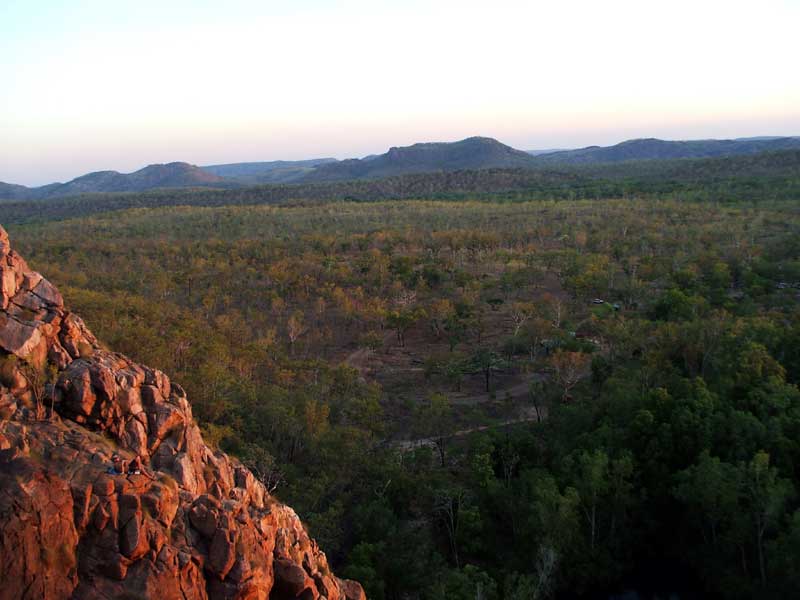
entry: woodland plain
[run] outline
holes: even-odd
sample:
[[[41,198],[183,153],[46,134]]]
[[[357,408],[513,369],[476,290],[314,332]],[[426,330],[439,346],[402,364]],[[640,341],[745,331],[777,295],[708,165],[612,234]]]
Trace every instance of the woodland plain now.
[[[726,202],[726,184],[718,184],[712,200],[682,189],[604,199],[546,199],[522,192],[504,198],[296,202],[277,205],[157,206],[52,214],[5,224],[23,256],[62,290],[67,302],[108,346],[164,371],[186,388],[206,440],[246,462],[279,497],[297,509],[339,573],[362,582],[370,599],[604,597],[633,588],[642,595],[674,592],[683,597],[791,597],[800,595],[800,241],[800,208],[783,197],[758,203],[759,180],[737,186]]]

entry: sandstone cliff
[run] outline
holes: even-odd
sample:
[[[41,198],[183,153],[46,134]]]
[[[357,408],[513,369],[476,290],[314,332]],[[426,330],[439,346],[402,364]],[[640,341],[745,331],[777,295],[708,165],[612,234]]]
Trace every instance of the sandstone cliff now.
[[[212,451],[203,441],[184,391],[164,374],[102,348],[80,318],[65,308],[60,292],[11,249],[6,232],[0,226],[0,533],[0,599],[82,599],[139,598],[184,599],[363,600],[365,596],[359,583],[339,579],[331,573],[324,554],[308,536],[294,511],[272,498],[248,470],[222,453]],[[128,461],[140,456],[143,466],[139,473],[108,473],[115,454]]]

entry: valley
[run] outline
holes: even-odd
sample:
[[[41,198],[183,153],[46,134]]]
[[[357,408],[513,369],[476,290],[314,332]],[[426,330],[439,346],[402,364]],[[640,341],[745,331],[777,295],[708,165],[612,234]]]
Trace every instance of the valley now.
[[[782,556],[793,530],[777,526],[790,519],[795,506],[790,490],[797,449],[800,312],[799,214],[795,203],[668,199],[544,200],[488,198],[484,199],[335,201],[217,206],[189,205],[115,209],[99,200],[84,215],[11,219],[8,230],[33,267],[46,273],[95,333],[112,348],[171,374],[187,391],[206,442],[239,458],[272,484],[278,498],[296,508],[340,575],[362,582],[369,598],[457,598],[461,587],[485,586],[490,597],[512,597],[545,576],[555,591],[609,594],[641,576],[645,564],[675,564],[686,573],[683,592],[736,597],[726,581],[743,590],[793,585]],[[707,484],[701,469],[714,469],[745,484],[753,469],[766,469],[774,509],[764,543],[745,535],[736,543],[704,541],[702,523],[709,506],[697,490]],[[730,541],[752,516],[750,496],[733,494],[719,524]],[[743,551],[748,557],[767,552],[770,577],[766,582],[732,558]],[[531,575],[530,556],[556,558],[546,574]]]

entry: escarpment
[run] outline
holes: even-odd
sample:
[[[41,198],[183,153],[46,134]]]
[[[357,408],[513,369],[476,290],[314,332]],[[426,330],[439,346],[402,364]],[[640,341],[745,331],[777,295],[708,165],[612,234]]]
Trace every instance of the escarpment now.
[[[338,579],[330,570],[325,555],[305,531],[295,511],[272,498],[251,472],[223,453],[212,451],[203,441],[184,390],[164,374],[101,347],[81,319],[67,309],[57,289],[28,265],[10,246],[6,232],[0,227],[0,544],[0,599],[78,599],[141,598],[182,599],[363,600],[365,595],[359,583]]]

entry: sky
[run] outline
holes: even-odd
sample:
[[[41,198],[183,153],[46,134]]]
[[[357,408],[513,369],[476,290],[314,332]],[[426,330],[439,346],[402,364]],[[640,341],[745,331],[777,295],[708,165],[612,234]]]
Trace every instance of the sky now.
[[[34,185],[67,180],[90,171],[110,169],[129,172],[153,163],[181,160],[200,165],[263,160],[361,156],[420,141],[452,141],[475,135],[491,136],[520,149],[565,148],[611,144],[637,136],[673,139],[724,138],[764,135],[800,135],[800,76],[797,28],[800,23],[800,0],[590,0],[525,1],[311,0],[132,0],[0,0],[0,181]]]

